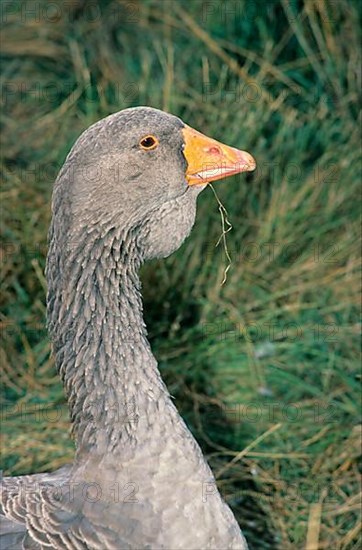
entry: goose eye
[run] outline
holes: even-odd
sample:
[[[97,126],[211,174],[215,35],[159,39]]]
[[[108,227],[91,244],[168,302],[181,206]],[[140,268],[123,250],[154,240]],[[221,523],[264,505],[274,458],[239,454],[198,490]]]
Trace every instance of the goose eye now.
[[[156,137],[152,135],[147,135],[149,136],[146,136],[140,140],[140,145],[142,149],[146,150],[150,150],[155,149],[158,145],[159,142],[158,141]]]

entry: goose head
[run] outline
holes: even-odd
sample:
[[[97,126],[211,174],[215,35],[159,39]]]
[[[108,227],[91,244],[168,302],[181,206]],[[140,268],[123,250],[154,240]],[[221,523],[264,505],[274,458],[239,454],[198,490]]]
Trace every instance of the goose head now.
[[[56,185],[61,187],[61,197],[67,197],[67,216],[82,232],[96,229],[104,234],[110,230],[121,231],[135,240],[137,253],[143,260],[160,257],[166,257],[179,248],[192,229],[195,219],[197,195],[211,182],[240,172],[253,170],[256,163],[250,154],[228,146],[206,136],[188,126],[178,117],[153,108],[138,107],[124,110],[109,116],[93,125],[84,132],[75,144],[66,161]]]

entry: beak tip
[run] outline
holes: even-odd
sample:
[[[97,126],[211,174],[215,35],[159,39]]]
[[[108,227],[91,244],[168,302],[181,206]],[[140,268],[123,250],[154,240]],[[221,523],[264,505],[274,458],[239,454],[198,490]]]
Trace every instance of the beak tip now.
[[[241,160],[245,167],[242,171],[246,171],[250,172],[255,170],[256,168],[256,162],[253,156],[245,151],[241,151],[239,152]]]

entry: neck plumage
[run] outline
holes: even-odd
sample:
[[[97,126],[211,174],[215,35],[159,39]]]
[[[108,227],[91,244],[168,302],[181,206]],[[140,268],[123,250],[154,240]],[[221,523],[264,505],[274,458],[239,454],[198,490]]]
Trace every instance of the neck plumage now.
[[[130,236],[117,234],[113,228],[101,232],[91,229],[81,236],[70,232],[61,238],[51,231],[47,268],[48,290],[48,324],[53,343],[57,369],[62,379],[68,398],[78,454],[95,448],[102,452],[114,452],[119,446],[136,445],[138,441],[146,437],[158,423],[158,416],[167,406],[167,412],[175,411],[159,373],[146,336],[146,329],[143,319],[139,277],[138,272],[140,262],[134,241]]]

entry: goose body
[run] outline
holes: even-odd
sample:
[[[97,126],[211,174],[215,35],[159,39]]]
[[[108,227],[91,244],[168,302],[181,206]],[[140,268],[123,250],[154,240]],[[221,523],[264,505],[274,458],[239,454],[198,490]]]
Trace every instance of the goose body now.
[[[76,445],[75,462],[55,472],[2,479],[2,519],[0,549],[168,549],[246,549],[247,545],[233,514],[218,492],[214,477],[198,445],[178,413],[161,378],[148,341],[143,316],[138,270],[146,259],[167,256],[179,247],[190,232],[195,218],[197,196],[207,183],[230,174],[252,169],[256,166],[250,155],[214,141],[191,129],[175,116],[148,107],[138,107],[113,114],[90,127],[77,141],[67,158],[54,185],[51,223],[46,273],[48,286],[47,308],[48,324],[57,368],[67,394]]]

